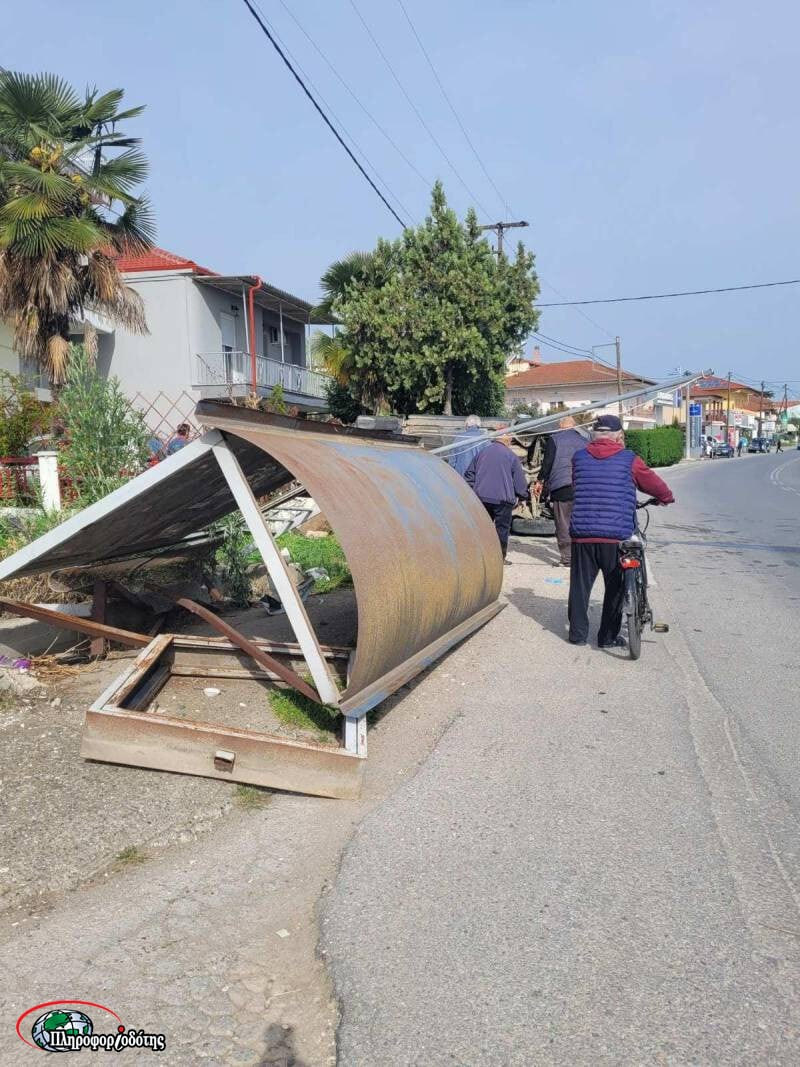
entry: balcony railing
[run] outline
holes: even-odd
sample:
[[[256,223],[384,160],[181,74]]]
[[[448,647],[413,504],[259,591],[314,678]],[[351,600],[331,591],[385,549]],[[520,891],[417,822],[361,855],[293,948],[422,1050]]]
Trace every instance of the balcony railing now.
[[[328,376],[312,369],[256,355],[256,384],[258,389],[269,390],[280,384],[285,392],[316,398],[324,398]],[[198,354],[195,362],[194,387],[248,387],[252,381],[250,353],[233,350]]]

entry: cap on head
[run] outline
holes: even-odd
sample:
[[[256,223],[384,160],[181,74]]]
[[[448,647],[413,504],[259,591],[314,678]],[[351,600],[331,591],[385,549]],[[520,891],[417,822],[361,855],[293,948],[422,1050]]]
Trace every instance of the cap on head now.
[[[617,416],[611,415],[602,415],[597,418],[593,424],[593,430],[596,432],[618,432],[623,429],[621,421]]]

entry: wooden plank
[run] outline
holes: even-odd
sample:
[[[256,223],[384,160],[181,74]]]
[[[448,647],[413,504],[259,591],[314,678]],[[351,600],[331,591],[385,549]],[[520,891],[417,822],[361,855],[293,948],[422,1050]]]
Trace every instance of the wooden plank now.
[[[172,664],[171,675],[175,677],[187,677],[204,678],[258,680],[280,681],[279,677],[273,672],[254,668],[222,666],[207,663],[203,663],[197,666],[180,665]]]
[[[321,701],[332,706],[339,703],[339,691],[336,681],[321,650],[302,601],[291,579],[284,560],[271,534],[250,486],[234,454],[224,442],[212,446],[214,454],[268,571],[273,586],[282,603],[293,631],[298,640]]]
[[[0,608],[13,614],[43,622],[61,629],[83,633],[96,638],[104,638],[113,642],[131,647],[144,647],[150,643],[151,639],[148,635],[109,626],[90,619],[86,619],[33,605],[0,597]]]
[[[80,752],[84,758],[141,767],[202,776],[333,798],[353,799],[359,796],[366,760],[343,750],[286,740],[263,734],[206,723],[187,722],[162,715],[112,709],[102,710],[87,711]],[[216,761],[229,769],[214,765],[219,752],[234,754],[233,766],[220,759]]]

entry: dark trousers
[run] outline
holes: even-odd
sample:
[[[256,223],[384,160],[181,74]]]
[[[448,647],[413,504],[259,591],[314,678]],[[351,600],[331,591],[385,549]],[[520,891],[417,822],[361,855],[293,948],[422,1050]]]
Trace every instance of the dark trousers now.
[[[568,607],[569,629],[569,640],[574,644],[588,641],[589,627],[588,609],[591,591],[599,570],[603,573],[605,588],[601,622],[598,634],[598,645],[611,644],[620,634],[624,593],[624,575],[619,563],[618,545],[614,543],[588,543],[572,542],[570,585]]]
[[[571,558],[571,540],[569,529],[573,508],[574,500],[558,501],[551,500],[555,523],[556,535],[561,561],[565,564],[570,564]]]
[[[503,556],[505,558],[507,551],[508,540],[511,527],[513,503],[494,503],[483,501],[483,505],[494,523],[500,543]]]

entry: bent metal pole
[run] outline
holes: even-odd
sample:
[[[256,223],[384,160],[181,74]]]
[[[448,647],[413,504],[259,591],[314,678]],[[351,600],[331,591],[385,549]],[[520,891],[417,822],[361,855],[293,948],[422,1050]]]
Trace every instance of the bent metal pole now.
[[[567,410],[564,410],[534,419],[514,424],[510,427],[488,433],[484,439],[492,439],[506,435],[511,430],[515,434],[529,432],[556,423],[567,415],[573,416],[607,407],[609,403],[606,399]],[[675,391],[703,377],[704,371],[633,390],[616,398],[620,404],[631,400],[647,398],[660,392]],[[463,447],[463,441],[455,441],[431,450],[431,454],[444,454],[454,449]]]

